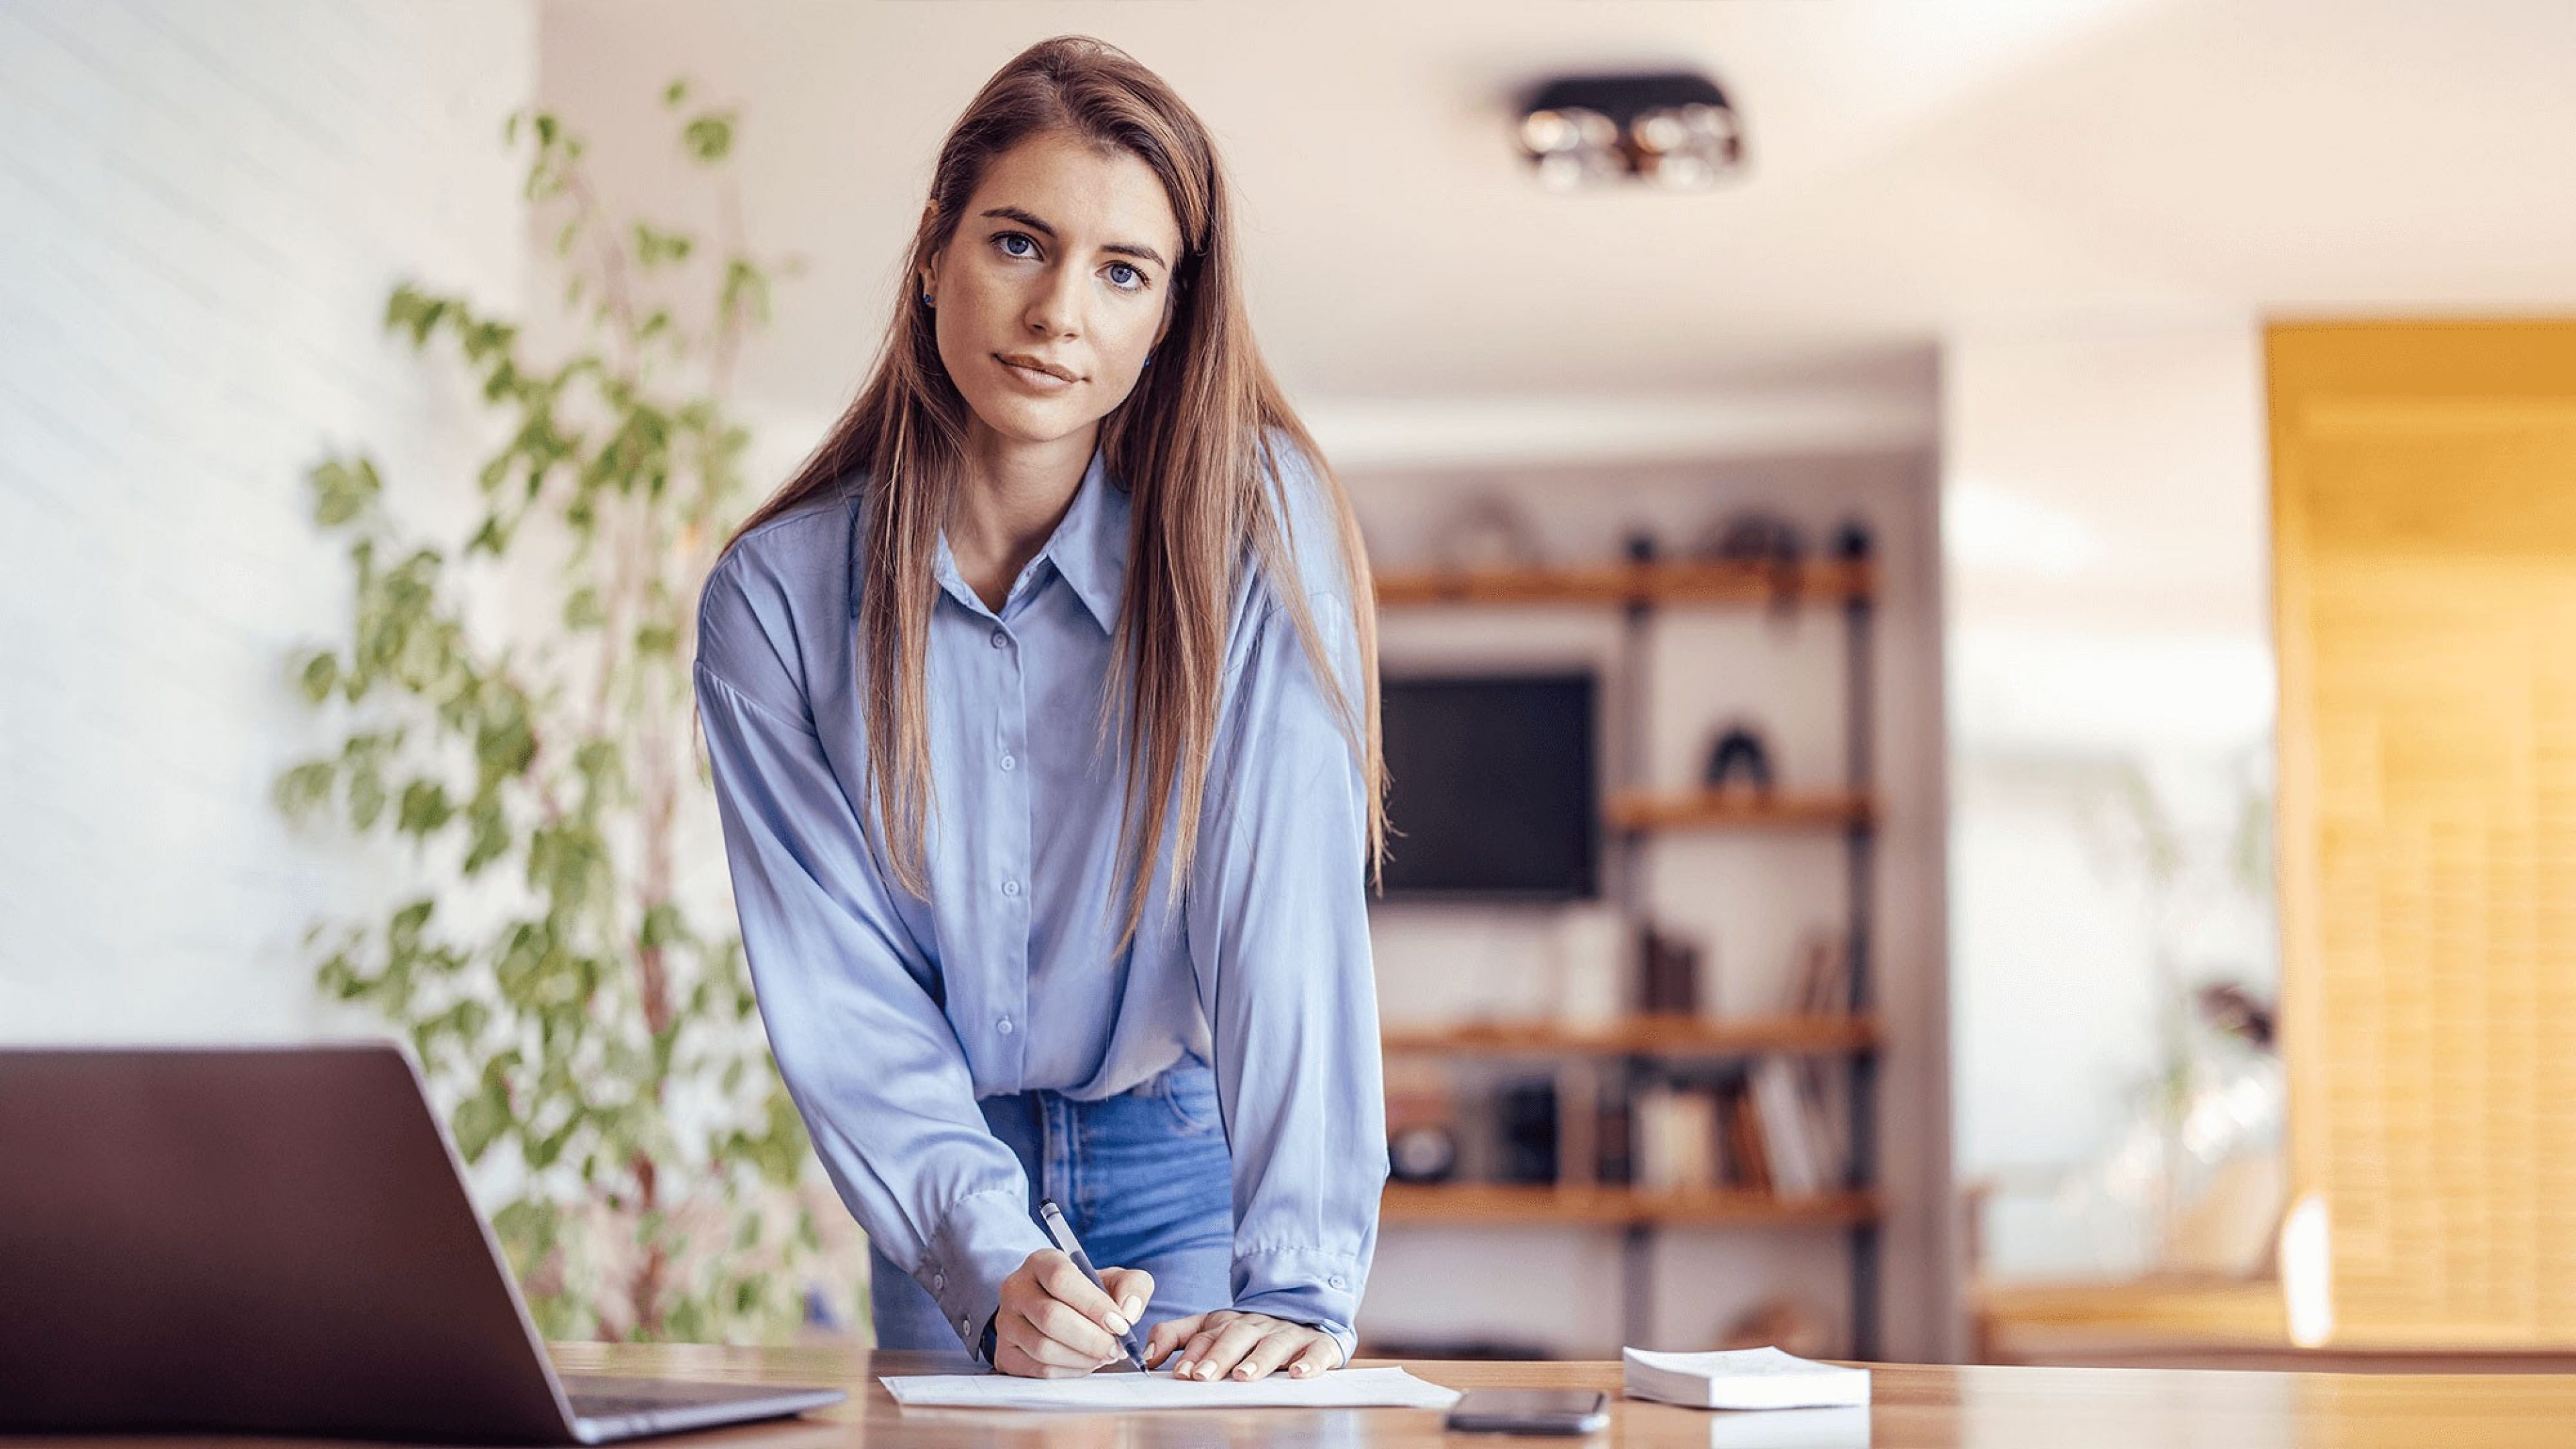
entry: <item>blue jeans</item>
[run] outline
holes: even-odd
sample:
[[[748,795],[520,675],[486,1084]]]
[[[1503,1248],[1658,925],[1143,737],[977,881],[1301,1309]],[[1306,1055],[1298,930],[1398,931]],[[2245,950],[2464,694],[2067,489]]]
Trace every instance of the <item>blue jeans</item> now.
[[[980,1099],[979,1105],[991,1130],[1020,1160],[1030,1185],[1032,1215],[1040,1198],[1054,1198],[1095,1267],[1143,1268],[1154,1277],[1154,1291],[1138,1331],[1140,1342],[1154,1323],[1227,1307],[1231,1301],[1232,1221],[1231,1168],[1211,1067],[1188,1056],[1130,1092],[1083,1103],[1046,1090]],[[957,1350],[960,1337],[929,1293],[871,1244],[871,1317],[879,1348]]]

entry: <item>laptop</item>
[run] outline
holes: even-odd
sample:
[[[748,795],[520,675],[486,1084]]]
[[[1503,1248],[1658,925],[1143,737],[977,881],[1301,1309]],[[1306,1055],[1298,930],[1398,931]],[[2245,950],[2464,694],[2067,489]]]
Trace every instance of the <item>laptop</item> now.
[[[468,1198],[460,1164],[409,1057],[392,1041],[275,1048],[0,1049],[0,1432],[231,1432],[533,1444],[584,1444],[796,1414],[844,1400],[841,1389],[557,1376],[492,1236]]]

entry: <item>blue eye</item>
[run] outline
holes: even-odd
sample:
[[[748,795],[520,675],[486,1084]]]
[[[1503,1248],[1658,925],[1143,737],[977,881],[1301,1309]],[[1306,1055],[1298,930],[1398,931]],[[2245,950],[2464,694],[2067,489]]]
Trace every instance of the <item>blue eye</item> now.
[[[1035,256],[1036,242],[1024,233],[1006,231],[992,236],[991,241],[1013,259],[1028,259]],[[1133,292],[1145,290],[1151,283],[1139,268],[1122,261],[1110,263],[1113,274],[1112,285],[1119,289]],[[1032,250],[1024,251],[1013,249],[1009,244],[1014,242],[1026,244]],[[1128,280],[1116,280],[1115,273],[1128,273]]]

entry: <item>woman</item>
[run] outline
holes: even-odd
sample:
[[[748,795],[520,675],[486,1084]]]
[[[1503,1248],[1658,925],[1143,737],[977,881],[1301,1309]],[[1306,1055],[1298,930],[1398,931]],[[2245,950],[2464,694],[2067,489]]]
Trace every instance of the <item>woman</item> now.
[[[1115,1334],[1147,1325],[1146,1361],[1192,1378],[1312,1375],[1348,1359],[1387,1165],[1364,886],[1384,836],[1370,583],[1349,505],[1256,352],[1241,303],[1227,183],[1204,127],[1158,78],[1107,44],[1072,36],[1036,44],[994,75],[945,140],[881,363],[825,443],[728,544],[700,603],[697,690],[749,963],[775,1058],[835,1185],[871,1240],[880,1346],[967,1348],[1007,1374],[1073,1376],[1125,1358]],[[1058,1201],[1110,1291],[1094,1290],[1031,1218],[1037,1198]]]

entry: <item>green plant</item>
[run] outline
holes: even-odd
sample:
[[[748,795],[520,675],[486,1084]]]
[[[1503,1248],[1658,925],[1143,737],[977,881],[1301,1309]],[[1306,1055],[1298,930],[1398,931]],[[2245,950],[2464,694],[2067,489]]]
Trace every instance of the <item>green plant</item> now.
[[[333,452],[308,473],[316,525],[345,541],[355,587],[347,642],[300,653],[292,664],[306,699],[330,716],[338,747],[286,769],[275,785],[279,806],[298,820],[328,813],[356,834],[409,837],[428,887],[384,916],[317,923],[306,935],[324,992],[379,1013],[415,1047],[545,1333],[557,1337],[766,1339],[793,1327],[822,1239],[804,1189],[807,1139],[767,1058],[736,932],[683,902],[677,853],[684,823],[713,820],[694,755],[691,673],[695,598],[730,521],[747,439],[722,400],[742,338],[765,320],[773,271],[743,250],[729,176],[734,114],[691,108],[685,83],[664,92],[685,152],[718,186],[725,235],[710,248],[686,230],[610,219],[582,166],[583,146],[551,113],[513,113],[503,139],[529,151],[524,196],[550,227],[572,343],[556,361],[536,361],[520,324],[407,282],[391,291],[382,322],[420,353],[449,342],[502,440],[480,468],[476,526],[455,553],[405,533],[386,508],[380,468],[363,452]],[[469,601],[525,600],[534,577],[544,623],[496,644],[468,627]]]

